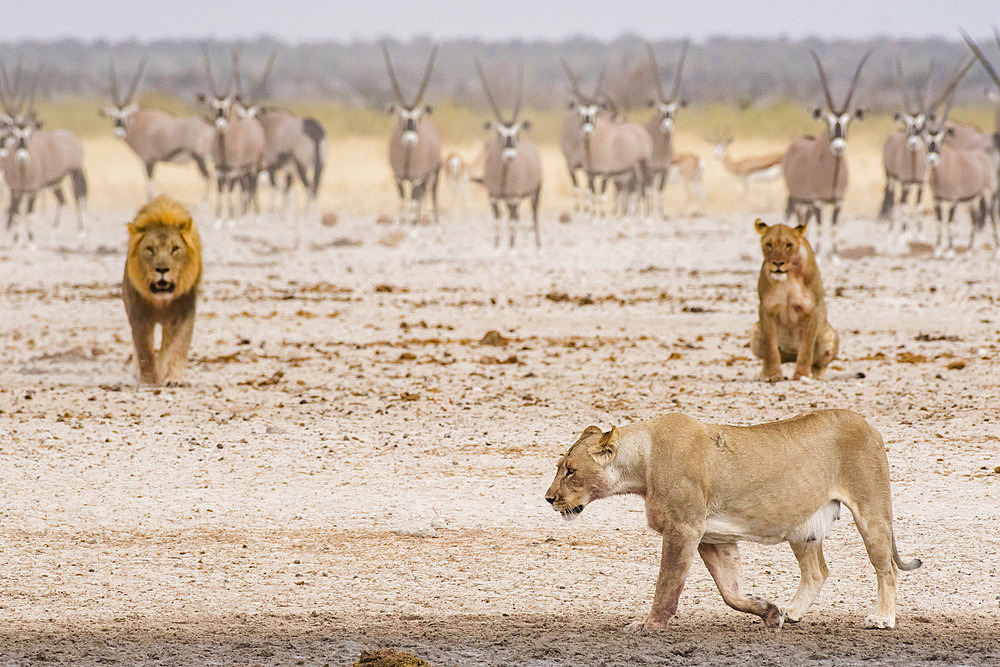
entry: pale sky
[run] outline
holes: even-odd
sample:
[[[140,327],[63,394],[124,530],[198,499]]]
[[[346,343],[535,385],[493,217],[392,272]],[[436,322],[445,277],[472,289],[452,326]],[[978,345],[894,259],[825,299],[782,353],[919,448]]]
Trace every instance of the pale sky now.
[[[470,37],[488,40],[525,39],[558,39],[579,35],[607,40],[628,32],[649,39],[674,39],[687,36],[697,41],[712,36],[859,38],[878,36],[959,38],[959,26],[978,38],[992,37],[990,25],[1000,23],[1000,0],[908,0],[900,3],[877,0],[553,0],[375,0],[283,0],[279,2],[261,2],[257,0],[29,0],[11,4],[0,19],[0,41],[45,40],[64,38],[121,40],[135,38],[144,41],[161,38],[251,38],[267,34],[292,42],[328,40],[343,41],[389,37],[404,39],[421,36],[443,39]]]

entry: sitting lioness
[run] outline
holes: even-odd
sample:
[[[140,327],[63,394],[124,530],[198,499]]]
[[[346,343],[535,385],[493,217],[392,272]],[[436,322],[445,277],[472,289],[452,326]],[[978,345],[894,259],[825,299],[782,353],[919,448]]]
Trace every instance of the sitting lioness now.
[[[920,560],[905,562],[899,558],[894,538],[888,464],[881,435],[859,415],[847,410],[822,410],[779,422],[744,427],[707,424],[677,413],[603,432],[590,425],[559,460],[555,478],[544,498],[569,521],[579,515],[589,502],[618,494],[634,493],[644,497],[648,525],[663,536],[661,561],[651,611],[644,621],[632,623],[628,629],[639,632],[661,630],[677,610],[679,597],[696,552],[701,556],[726,603],[734,609],[760,616],[768,629],[779,629],[785,621],[798,622],[816,598],[828,572],[821,544],[845,504],[851,511],[877,575],[877,602],[874,612],[863,620],[866,628],[894,628],[897,568],[909,571],[920,566]],[[767,544],[788,542],[800,566],[801,578],[797,592],[787,606],[780,610],[774,603],[746,595],[741,576],[737,543],[744,540]]]
[[[761,237],[763,261],[758,281],[759,319],[751,333],[751,352],[763,360],[762,379],[771,382],[783,380],[780,363],[796,361],[794,379],[819,378],[838,352],[839,340],[836,331],[827,323],[824,291],[813,251],[805,235],[806,225],[791,228],[782,224],[769,226],[758,218],[754,225]]]
[[[202,272],[200,239],[190,214],[181,206],[167,197],[161,196],[140,209],[133,222],[128,225],[129,245],[123,281],[123,300],[131,328],[139,372],[140,383],[156,385],[179,385],[184,383],[188,352],[193,332],[197,294]],[[158,354],[154,349],[156,324],[162,327],[161,344]]]

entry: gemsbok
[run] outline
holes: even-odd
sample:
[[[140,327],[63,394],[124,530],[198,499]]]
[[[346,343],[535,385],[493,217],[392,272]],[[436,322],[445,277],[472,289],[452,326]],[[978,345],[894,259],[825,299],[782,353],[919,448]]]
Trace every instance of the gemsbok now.
[[[917,225],[918,233],[922,233],[917,212],[927,174],[927,154],[923,133],[927,119],[927,106],[924,95],[933,70],[932,68],[917,92],[917,104],[911,102],[901,61],[897,56],[896,61],[898,81],[902,95],[902,112],[894,113],[894,120],[903,125],[888,136],[883,147],[883,161],[886,180],[883,199],[878,218],[889,221],[890,244],[908,243],[910,232],[908,228],[912,223]],[[910,197],[911,189],[915,191],[915,197]]]
[[[495,132],[495,140],[487,142],[485,149],[483,184],[486,188],[495,220],[495,247],[499,248],[503,215],[501,208],[506,206],[509,244],[512,249],[515,245],[518,222],[518,206],[526,199],[530,201],[536,247],[541,247],[539,224],[539,208],[542,179],[542,164],[540,151],[533,142],[521,136],[522,131],[530,130],[530,121],[519,119],[523,86],[523,66],[519,68],[517,89],[513,111],[509,119],[504,117],[492,93],[481,64],[477,57],[476,68],[495,120],[485,122],[485,129]]]
[[[221,226],[223,219],[223,199],[228,221],[231,226],[236,213],[233,199],[234,189],[239,185],[241,189],[241,199],[239,215],[246,215],[251,205],[257,208],[256,191],[256,182],[262,166],[265,144],[264,126],[255,118],[243,117],[234,112],[236,99],[242,92],[239,69],[239,55],[237,51],[232,52],[232,72],[225,91],[218,87],[212,73],[210,57],[206,48],[203,55],[211,97],[199,93],[198,99],[206,103],[211,109],[215,130],[212,146],[212,153],[217,179],[216,228]]]
[[[973,250],[976,231],[985,225],[986,216],[991,218],[996,254],[1000,258],[1000,237],[998,233],[998,158],[996,150],[988,143],[967,142],[961,143],[954,140],[957,128],[948,122],[951,99],[949,94],[942,115],[933,117],[926,123],[925,134],[930,185],[933,195],[935,212],[938,222],[938,229],[935,254],[947,258],[955,257],[952,236],[952,227],[955,211],[959,204],[965,204],[970,216],[970,233],[968,249]],[[964,69],[957,78],[964,74]]]
[[[246,93],[237,97],[234,103],[240,118],[255,118],[260,122],[264,132],[265,142],[262,161],[262,171],[267,174],[272,189],[271,210],[276,209],[276,193],[280,188],[282,195],[281,213],[286,214],[290,203],[291,189],[295,179],[299,180],[306,192],[308,205],[315,204],[327,154],[326,131],[315,118],[301,118],[286,109],[261,105],[258,98],[263,94],[275,59],[273,52],[259,82]]]
[[[21,204],[25,203],[26,212],[21,223],[27,243],[32,244],[34,239],[29,218],[33,215],[36,196],[44,190],[50,189],[58,201],[53,227],[57,227],[65,200],[61,185],[68,176],[71,182],[80,238],[86,234],[84,213],[87,184],[83,169],[83,147],[81,142],[70,130],[43,130],[34,110],[35,92],[40,71],[36,70],[28,94],[18,97],[18,91],[11,87],[3,70],[3,94],[4,112],[9,120],[8,131],[9,135],[5,141],[7,153],[0,161],[0,167],[10,191],[10,201],[7,216],[7,230],[17,244],[18,235],[15,225],[21,213]]]
[[[739,180],[743,187],[742,193],[743,199],[748,199],[751,183],[775,180],[781,177],[781,162],[786,152],[780,151],[734,158],[728,152],[734,140],[732,132],[727,132],[716,136],[709,136],[708,141],[714,146],[713,155],[720,160],[726,171]]]
[[[655,208],[662,218],[666,218],[663,196],[671,163],[673,158],[673,136],[677,111],[687,105],[685,101],[679,98],[684,62],[688,48],[688,41],[684,40],[680,56],[674,75],[673,86],[669,97],[665,95],[655,54],[650,44],[646,45],[656,98],[648,104],[655,109],[654,114],[645,122],[645,127],[652,140],[652,157],[650,165],[653,195],[655,200]]]
[[[570,177],[575,212],[593,214],[594,199],[587,189],[587,178],[584,161],[585,160],[583,127],[593,125],[600,108],[599,94],[602,87],[605,71],[603,67],[599,73],[593,94],[587,95],[581,91],[576,77],[564,59],[561,63],[570,81],[572,95],[563,119],[560,144]]]
[[[397,121],[390,138],[389,159],[400,200],[400,222],[404,224],[408,221],[418,225],[423,215],[423,201],[429,190],[431,199],[434,223],[439,222],[438,203],[438,183],[441,166],[441,144],[437,130],[428,118],[434,109],[429,105],[421,105],[432,72],[438,46],[433,47],[422,79],[416,93],[410,102],[406,101],[395,73],[387,47],[383,43],[382,50],[396,102],[387,107],[387,112],[396,116]]]
[[[634,168],[603,175],[601,186],[602,196],[607,180],[613,180],[616,189],[613,210],[620,218],[639,213],[640,205],[644,207],[644,216],[649,217],[649,193],[652,182],[651,178],[652,140],[645,127],[637,123],[628,122],[624,113],[607,91],[599,91],[599,95],[603,102],[603,109],[608,113],[617,131],[614,135],[617,139],[617,149],[610,153],[626,154],[632,150],[636,160]]]
[[[203,200],[207,200],[211,181],[208,166],[210,161],[214,131],[211,125],[200,117],[177,117],[161,109],[144,107],[133,101],[145,66],[145,59],[140,64],[124,96],[120,93],[116,71],[113,61],[109,67],[111,105],[100,109],[100,114],[113,120],[115,137],[125,141],[144,165],[146,176],[146,193],[148,201],[154,198],[154,169],[159,162],[183,163],[193,159],[205,183]]]
[[[995,149],[1000,152],[1000,75],[988,60],[978,45],[969,35],[962,31],[963,37],[996,86],[996,90],[990,90],[987,94],[989,100],[994,106],[994,131],[992,137],[992,142]],[[998,48],[1000,48],[1000,30],[995,25],[993,29]],[[995,209],[1000,210],[1000,192],[996,193]],[[1000,178],[1000,172],[997,177]]]
[[[828,239],[816,244],[822,248],[821,255],[829,255],[836,259],[836,227],[848,182],[848,171],[845,157],[847,146],[847,131],[851,120],[864,118],[864,111],[858,107],[851,112],[851,104],[861,72],[872,51],[865,54],[858,65],[842,105],[835,105],[824,70],[818,54],[809,50],[818,70],[827,108],[814,108],[813,118],[825,120],[825,131],[818,137],[806,136],[795,140],[787,150],[781,164],[788,192],[786,220],[795,212],[799,225],[807,225],[811,217],[816,219],[820,240],[824,238],[821,209],[825,204],[832,207],[827,234]]]

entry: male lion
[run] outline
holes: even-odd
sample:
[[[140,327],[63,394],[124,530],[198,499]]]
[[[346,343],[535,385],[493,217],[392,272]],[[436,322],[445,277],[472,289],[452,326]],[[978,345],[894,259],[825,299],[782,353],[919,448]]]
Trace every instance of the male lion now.
[[[838,352],[839,340],[837,333],[827,322],[823,287],[813,251],[805,235],[805,224],[794,228],[781,224],[769,226],[758,218],[754,225],[761,237],[763,261],[758,281],[759,320],[754,326],[751,336],[751,352],[763,360],[762,379],[772,383],[783,379],[780,366],[782,362],[796,361],[794,379],[819,378]]]
[[[629,630],[642,632],[662,629],[677,610],[679,597],[696,550],[700,555],[727,604],[735,609],[760,616],[768,629],[779,629],[784,621],[798,622],[817,596],[828,572],[822,551],[822,541],[839,515],[841,502],[850,509],[878,578],[876,610],[863,621],[866,628],[894,628],[897,567],[907,571],[920,566],[920,560],[901,561],[894,540],[888,464],[881,435],[856,413],[846,410],[821,410],[779,422],[744,427],[708,424],[680,414],[672,414],[604,432],[590,425],[558,462],[557,474],[544,498],[568,520],[581,513],[589,502],[618,494],[636,493],[644,498],[648,525],[663,536],[660,566],[651,611],[644,621],[630,624]],[[770,545],[787,540],[800,565],[800,586],[788,606],[780,610],[774,603],[746,595],[741,575],[737,543],[743,539]]]
[[[123,281],[123,300],[131,328],[140,374],[140,382],[146,384],[176,386],[184,383],[188,352],[193,334],[197,293],[202,273],[200,238],[189,213],[172,199],[162,196],[142,207],[132,223],[128,224],[129,246]],[[156,324],[162,326],[161,345],[157,355],[154,349]]]

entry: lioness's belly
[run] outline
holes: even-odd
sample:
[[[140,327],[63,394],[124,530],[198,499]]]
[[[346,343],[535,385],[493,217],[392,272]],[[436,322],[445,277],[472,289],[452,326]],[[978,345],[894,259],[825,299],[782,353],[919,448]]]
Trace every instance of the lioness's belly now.
[[[760,515],[753,517],[728,515],[724,512],[711,514],[707,517],[702,542],[710,544],[728,544],[740,541],[749,541],[766,544],[773,544],[786,541],[793,542],[806,542],[823,539],[828,533],[834,521],[839,518],[841,505],[839,501],[833,500],[825,504],[803,521],[800,516],[788,519],[770,514],[767,508],[760,508]]]

